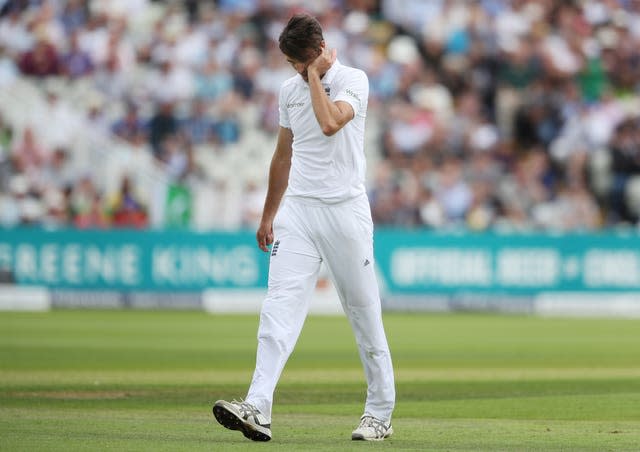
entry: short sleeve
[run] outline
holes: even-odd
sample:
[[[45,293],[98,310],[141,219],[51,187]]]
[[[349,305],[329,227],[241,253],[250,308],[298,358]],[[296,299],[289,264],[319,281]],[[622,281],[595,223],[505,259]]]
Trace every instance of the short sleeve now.
[[[284,128],[291,128],[289,116],[287,106],[286,95],[284,87],[281,87],[279,94],[279,125]]]
[[[364,72],[360,70],[354,70],[347,75],[341,84],[339,92],[333,100],[336,101],[345,101],[351,105],[354,111],[354,116],[365,113],[367,105],[369,90],[368,78]]]

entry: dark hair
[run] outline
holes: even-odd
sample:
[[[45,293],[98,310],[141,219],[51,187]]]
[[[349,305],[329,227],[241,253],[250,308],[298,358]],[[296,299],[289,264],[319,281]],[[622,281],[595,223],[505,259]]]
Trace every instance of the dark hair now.
[[[297,14],[292,16],[280,35],[279,40],[279,48],[285,55],[300,61],[304,61],[309,58],[309,51],[319,49],[324,38],[323,37],[321,25],[316,18],[308,14]]]

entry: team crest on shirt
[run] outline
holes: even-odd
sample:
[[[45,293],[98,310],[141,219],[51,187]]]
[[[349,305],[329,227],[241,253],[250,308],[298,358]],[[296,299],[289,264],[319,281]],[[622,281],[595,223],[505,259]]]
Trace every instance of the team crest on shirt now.
[[[324,89],[325,92],[328,97],[330,97],[330,93],[331,89],[330,86],[325,86]]]

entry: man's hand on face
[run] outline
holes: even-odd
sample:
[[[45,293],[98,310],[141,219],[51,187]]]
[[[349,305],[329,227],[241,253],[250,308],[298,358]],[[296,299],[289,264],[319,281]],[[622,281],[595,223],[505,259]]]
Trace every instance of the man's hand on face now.
[[[337,49],[327,49],[326,47],[322,47],[320,53],[309,65],[307,69],[308,73],[316,73],[321,77],[326,73],[335,61],[337,56]]]

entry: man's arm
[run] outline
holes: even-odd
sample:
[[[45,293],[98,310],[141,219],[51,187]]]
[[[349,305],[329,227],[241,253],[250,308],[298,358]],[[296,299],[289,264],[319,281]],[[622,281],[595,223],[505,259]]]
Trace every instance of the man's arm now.
[[[323,133],[327,136],[332,136],[348,123],[354,116],[354,111],[352,106],[347,102],[342,101],[332,102],[326,94],[321,82],[321,75],[325,73],[336,60],[336,49],[330,50],[323,48],[321,54],[307,67],[308,80],[311,96],[311,100],[314,112]]]
[[[288,185],[288,180],[291,163],[293,135],[291,130],[280,126],[276,148],[271,162],[269,174],[268,189],[266,197],[261,221],[256,234],[258,245],[263,251],[267,252],[269,244],[273,243],[273,221],[285,191]]]

